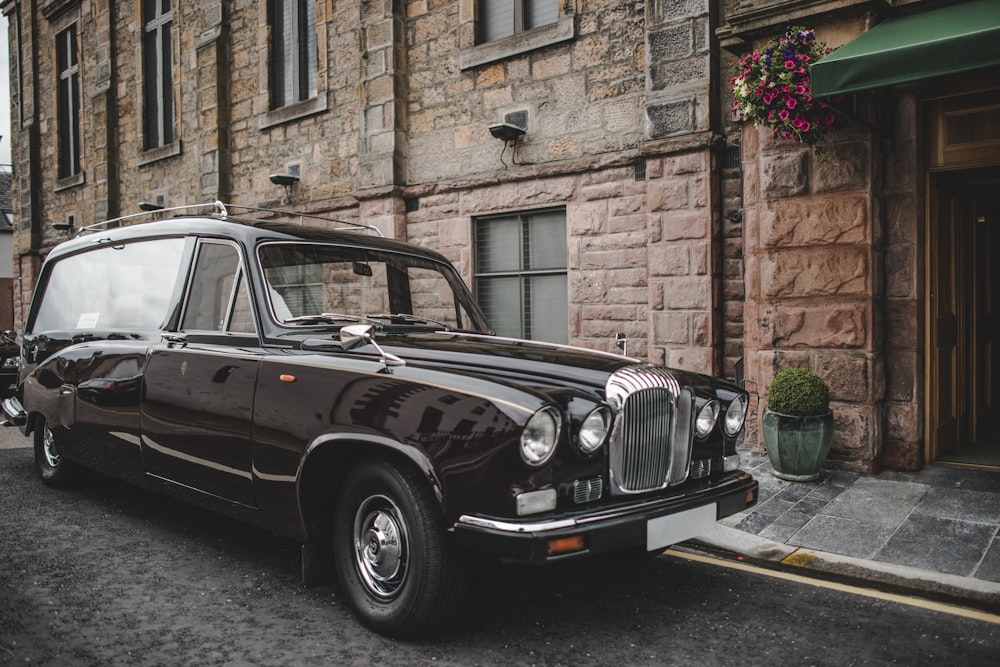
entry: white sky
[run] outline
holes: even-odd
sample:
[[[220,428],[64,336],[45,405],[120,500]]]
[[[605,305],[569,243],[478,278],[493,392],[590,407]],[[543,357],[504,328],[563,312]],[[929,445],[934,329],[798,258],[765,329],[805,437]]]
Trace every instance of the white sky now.
[[[0,14],[0,134],[2,138],[0,142],[0,164],[7,165],[11,164],[11,143],[10,120],[11,116],[9,79],[10,75],[7,24],[7,19]]]

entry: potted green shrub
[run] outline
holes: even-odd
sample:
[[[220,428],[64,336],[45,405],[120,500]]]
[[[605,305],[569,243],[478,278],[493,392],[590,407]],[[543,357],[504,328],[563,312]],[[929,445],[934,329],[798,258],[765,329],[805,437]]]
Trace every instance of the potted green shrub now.
[[[833,418],[829,406],[829,390],[825,382],[815,373],[807,369],[797,368],[781,371],[775,376],[767,390],[766,397],[767,405],[762,418],[763,432],[767,453],[775,475],[780,478],[792,481],[812,481],[819,477],[820,469],[830,449],[833,435]]]

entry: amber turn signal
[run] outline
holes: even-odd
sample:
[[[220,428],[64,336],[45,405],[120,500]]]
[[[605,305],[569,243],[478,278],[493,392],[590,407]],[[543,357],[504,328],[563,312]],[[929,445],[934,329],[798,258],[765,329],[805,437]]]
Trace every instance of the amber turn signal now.
[[[583,551],[585,544],[583,536],[573,536],[569,537],[556,539],[548,541],[548,556],[556,555],[578,551]]]
[[[288,383],[292,383],[296,382],[296,378],[294,375],[286,374],[281,374],[279,377],[280,381]]]

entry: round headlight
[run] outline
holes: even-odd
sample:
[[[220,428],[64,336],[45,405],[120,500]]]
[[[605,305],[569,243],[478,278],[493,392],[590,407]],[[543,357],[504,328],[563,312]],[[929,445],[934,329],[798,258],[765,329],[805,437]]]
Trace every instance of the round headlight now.
[[[704,438],[710,433],[716,422],[720,411],[720,406],[717,400],[711,400],[705,404],[699,412],[696,421],[696,434],[698,438]]]
[[[582,423],[578,437],[578,447],[583,454],[592,454],[604,444],[611,422],[611,413],[607,407],[601,406],[591,412]]]
[[[547,462],[554,452],[559,438],[561,420],[558,412],[553,407],[546,407],[538,411],[529,419],[522,432],[520,446],[522,457],[527,464],[534,466],[540,466]]]
[[[744,423],[748,407],[748,403],[745,397],[740,395],[731,402],[726,411],[723,424],[724,430],[727,436],[732,437],[736,436],[742,428]]]

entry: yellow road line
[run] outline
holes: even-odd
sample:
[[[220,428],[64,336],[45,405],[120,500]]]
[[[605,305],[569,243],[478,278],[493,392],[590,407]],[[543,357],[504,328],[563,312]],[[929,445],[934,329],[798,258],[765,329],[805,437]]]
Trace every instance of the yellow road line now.
[[[745,563],[714,558],[668,549],[665,553],[671,556],[691,561],[724,567],[731,569],[763,575],[775,578],[892,602],[989,623],[1000,625],[1000,615],[904,595],[880,591],[821,579],[817,579],[797,574],[764,568]]]

